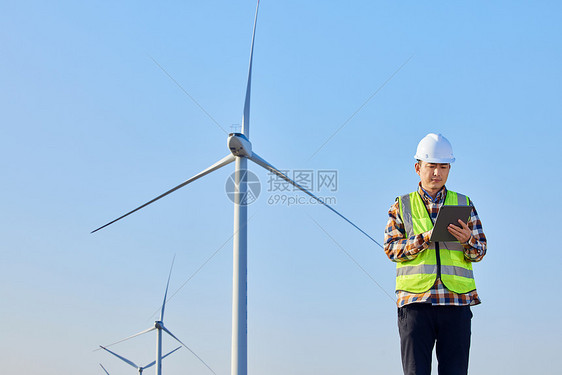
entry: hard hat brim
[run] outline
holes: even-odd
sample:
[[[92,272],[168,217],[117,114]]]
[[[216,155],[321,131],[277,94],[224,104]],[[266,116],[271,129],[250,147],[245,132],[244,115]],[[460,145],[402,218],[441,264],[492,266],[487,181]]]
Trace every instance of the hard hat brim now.
[[[453,163],[456,159],[454,158],[435,158],[421,157],[417,155],[416,155],[413,157],[417,160],[428,162],[430,163],[445,164]]]

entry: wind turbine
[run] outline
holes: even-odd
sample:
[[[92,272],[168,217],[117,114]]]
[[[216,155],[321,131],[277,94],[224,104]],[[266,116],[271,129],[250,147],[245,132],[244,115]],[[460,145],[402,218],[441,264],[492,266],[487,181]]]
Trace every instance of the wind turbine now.
[[[105,350],[116,356],[139,370],[139,374],[141,374],[143,369],[150,367],[156,363],[156,375],[161,375],[162,371],[162,359],[180,348],[177,348],[164,356],[162,356],[162,331],[166,332],[169,335],[185,347],[214,374],[216,374],[199,356],[164,326],[164,317],[165,307],[171,274],[175,258],[174,256],[168,278],[159,320],[155,321],[154,325],[147,329],[106,346],[111,346],[157,329],[157,347],[156,360],[148,365],[141,368],[132,362],[125,358],[120,356],[101,345],[100,348]]]
[[[288,182],[320,203],[342,218],[374,242],[381,246],[377,241],[344,216],[303,187],[294,181],[257,154],[253,149],[250,140],[250,107],[252,66],[255,36],[259,6],[258,0],[255,14],[252,37],[246,92],[243,111],[242,133],[229,133],[227,143],[230,153],[206,169],[173,188],[112,221],[96,229],[92,233],[104,228],[147,206],[202,177],[235,161],[235,170],[234,185],[238,188],[234,195],[234,224],[233,247],[233,294],[232,327],[231,375],[247,375],[247,223],[248,219],[247,212],[247,161],[250,160]]]
[[[133,362],[126,358],[102,346],[99,347],[120,359],[131,366],[137,369],[139,375],[142,375],[143,371],[148,368],[152,367],[156,362],[156,360],[144,366],[139,366]],[[163,358],[162,359],[173,353],[182,347],[180,346],[161,357]],[[104,367],[104,371],[109,375],[105,369]]]

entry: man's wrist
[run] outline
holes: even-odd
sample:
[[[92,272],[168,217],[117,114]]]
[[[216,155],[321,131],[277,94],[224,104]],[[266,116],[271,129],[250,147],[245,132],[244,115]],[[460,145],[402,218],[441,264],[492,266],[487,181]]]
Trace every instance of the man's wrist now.
[[[466,241],[461,244],[467,247],[475,247],[476,243],[476,240],[472,234],[471,234],[468,240]]]

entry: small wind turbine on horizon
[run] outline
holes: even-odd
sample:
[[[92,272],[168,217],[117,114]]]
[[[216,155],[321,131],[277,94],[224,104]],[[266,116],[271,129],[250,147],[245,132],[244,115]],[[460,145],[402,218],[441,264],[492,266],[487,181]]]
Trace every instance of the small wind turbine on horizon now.
[[[375,243],[382,247],[378,242],[351,221],[316,196],[311,192],[294,181],[255,152],[250,141],[250,107],[252,66],[255,36],[259,6],[258,0],[255,15],[252,36],[246,93],[245,97],[241,133],[234,132],[228,135],[227,143],[230,153],[226,156],[199,173],[173,188],[127,213],[91,232],[96,232],[151,204],[198,179],[235,161],[234,185],[237,190],[234,194],[234,224],[233,247],[233,298],[232,321],[231,375],[247,375],[247,223],[248,219],[247,212],[248,197],[247,180],[247,161],[250,160],[291,184],[332,211],[350,224]]]
[[[139,366],[133,362],[126,358],[100,345],[100,349],[101,348],[106,351],[120,359],[131,366],[137,369],[139,375],[142,375],[143,371],[148,368],[152,367],[156,362],[156,360],[144,366]],[[183,346],[179,346],[162,357],[162,359],[166,358],[168,356],[181,348]],[[104,371],[109,375],[109,374],[104,367]]]
[[[187,349],[215,375],[217,375],[208,364],[199,357],[196,353],[180,340],[169,330],[164,325],[164,314],[171,274],[175,258],[174,256],[168,278],[159,320],[155,321],[154,326],[135,334],[106,346],[105,347],[100,345],[100,348],[107,351],[133,366],[139,370],[139,374],[142,374],[142,370],[152,366],[152,365],[156,364],[156,375],[162,375],[162,359],[179,349],[179,347],[162,357],[162,331],[164,331]],[[148,365],[143,367],[140,367],[127,359],[107,349],[107,347],[120,343],[152,331],[157,329],[157,347],[156,360]]]

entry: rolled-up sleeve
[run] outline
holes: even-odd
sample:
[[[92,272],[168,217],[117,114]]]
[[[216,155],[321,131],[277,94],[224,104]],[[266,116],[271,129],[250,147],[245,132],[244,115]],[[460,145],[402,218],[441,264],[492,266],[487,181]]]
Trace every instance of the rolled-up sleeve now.
[[[466,260],[473,262],[478,262],[482,260],[486,253],[487,249],[487,240],[482,228],[482,224],[479,218],[475,207],[471,201],[473,208],[471,212],[470,218],[467,224],[471,231],[471,236],[469,240],[463,245],[464,249],[464,255]]]

